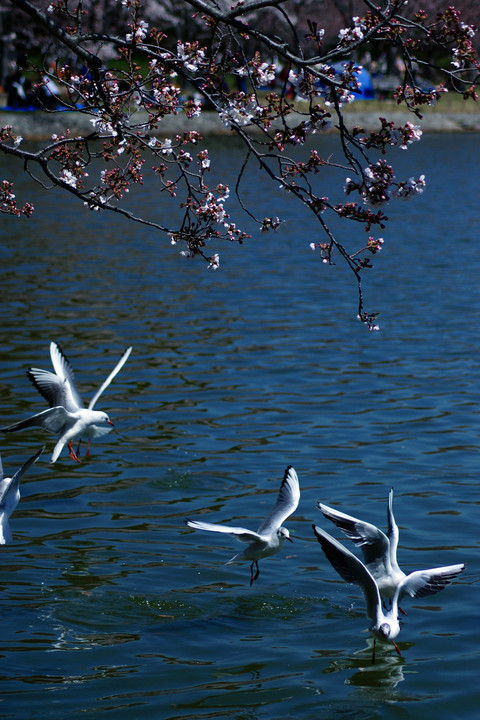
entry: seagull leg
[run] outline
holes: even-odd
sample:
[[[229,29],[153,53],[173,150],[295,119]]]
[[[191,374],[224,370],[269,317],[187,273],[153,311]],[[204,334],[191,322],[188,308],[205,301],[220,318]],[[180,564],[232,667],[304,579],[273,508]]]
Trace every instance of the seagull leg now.
[[[70,453],[70,457],[79,463],[81,462],[73,449],[72,444],[72,442],[71,441],[68,445],[68,446]]]
[[[401,614],[406,616],[407,614],[407,612],[403,610],[399,605],[398,608],[398,609]]]
[[[399,656],[401,656],[401,653],[396,643],[392,640],[394,646]]]
[[[259,570],[258,561],[253,561],[250,567],[251,571],[250,586],[252,586],[253,582],[258,578],[259,574]],[[256,565],[256,571],[254,575],[254,569]]]
[[[375,662],[375,653],[376,643],[376,639],[374,636],[373,641],[373,647],[372,660],[372,664],[376,663]]]

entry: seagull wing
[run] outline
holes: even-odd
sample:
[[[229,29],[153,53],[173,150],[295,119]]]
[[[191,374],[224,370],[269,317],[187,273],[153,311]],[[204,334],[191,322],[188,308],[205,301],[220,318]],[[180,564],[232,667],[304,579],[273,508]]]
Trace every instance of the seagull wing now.
[[[430,569],[415,571],[406,576],[399,585],[396,592],[399,599],[406,594],[412,597],[424,597],[435,594],[442,590],[456,578],[465,568],[465,564],[458,564],[447,566]]]
[[[3,466],[1,458],[1,455],[0,458],[0,483],[3,480],[4,476]]]
[[[387,510],[388,528],[387,536],[389,542],[389,546],[388,550],[391,564],[396,570],[399,570],[397,560],[397,551],[399,539],[399,532],[397,524],[396,524],[393,512],[393,489],[392,487],[389,493]]]
[[[389,551],[389,540],[385,534],[378,528],[372,524],[365,522],[354,517],[340,512],[321,503],[317,503],[318,507],[327,519],[334,523],[356,546],[361,548],[363,555],[365,564],[377,567],[384,564]]]
[[[77,409],[85,406],[78,391],[75,378],[74,372],[72,367],[64,352],[59,344],[52,341],[50,344],[50,354],[52,363],[57,376],[68,384],[71,395],[71,399]]]
[[[107,426],[89,425],[85,430],[81,438],[94,439],[103,436],[109,433],[113,430],[113,426]]]
[[[367,615],[373,622],[377,621],[379,610],[381,610],[381,601],[377,585],[373,577],[363,563],[344,546],[326,532],[314,524],[313,527],[314,532],[327,558],[335,570],[346,582],[355,583],[362,589],[365,598]]]
[[[35,454],[28,459],[12,477],[12,481],[17,482],[15,481],[20,481],[23,476],[28,469],[36,462],[45,449],[45,446],[42,446]]]
[[[262,541],[263,539],[259,534],[241,527],[235,527],[219,524],[209,523],[186,518],[184,522],[189,527],[196,529],[214,532],[218,532],[228,534],[234,537],[241,542],[249,543],[255,541]]]
[[[88,406],[88,409],[92,410],[100,396],[112,381],[121,369],[126,362],[133,348],[131,346],[126,349],[124,353],[115,367],[103,383],[99,389],[91,400]]]
[[[5,491],[0,497],[0,506],[3,505],[8,495],[15,490],[18,486],[21,479],[30,466],[36,462],[46,447],[44,445],[36,454],[29,458],[13,476],[12,475],[11,481]]]
[[[34,386],[46,400],[50,407],[62,406],[71,412],[76,412],[82,406],[77,403],[81,402],[79,398],[72,387],[71,382],[66,378],[62,378],[55,374],[41,369],[32,367],[28,369],[26,374]]]
[[[62,431],[64,427],[73,424],[70,413],[63,406],[57,406],[46,410],[7,427],[0,428],[0,432],[12,432],[32,427],[40,427],[52,433],[58,434]]]
[[[276,503],[273,508],[263,521],[257,532],[262,535],[269,535],[277,531],[286,519],[297,509],[300,498],[300,491],[298,478],[296,472],[292,466],[288,466],[285,471],[283,480],[281,485]]]

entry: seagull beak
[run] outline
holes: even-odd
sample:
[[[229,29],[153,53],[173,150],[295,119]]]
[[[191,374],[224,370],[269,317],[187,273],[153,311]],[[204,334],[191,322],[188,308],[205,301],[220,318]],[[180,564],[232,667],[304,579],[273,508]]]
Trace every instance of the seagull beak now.
[[[293,543],[293,539],[289,536],[288,535],[286,539]]]
[[[113,427],[114,427],[114,423],[110,420],[107,420],[106,422]]]

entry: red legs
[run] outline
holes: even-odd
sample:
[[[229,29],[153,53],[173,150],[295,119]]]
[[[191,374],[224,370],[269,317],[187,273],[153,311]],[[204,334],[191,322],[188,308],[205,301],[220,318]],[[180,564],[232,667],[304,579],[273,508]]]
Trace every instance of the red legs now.
[[[86,453],[86,457],[89,457],[90,453],[90,438],[88,441]],[[77,447],[76,454],[78,457],[80,453],[81,441],[82,440],[80,440]]]
[[[259,574],[259,570],[258,561],[253,561],[250,567],[251,571],[250,586],[252,586],[253,582],[258,579]],[[256,567],[256,571],[254,575],[254,567]]]
[[[406,616],[407,614],[407,612],[403,610],[400,606],[398,606],[398,610],[401,614]],[[384,601],[382,601],[383,608],[386,610],[392,609],[390,607],[389,609]]]
[[[372,663],[373,665],[375,662],[375,653],[376,643],[376,639],[374,636],[373,643]],[[396,643],[392,639],[392,642],[399,656],[401,656],[401,653]]]
[[[74,460],[79,463],[81,462],[73,449],[72,444],[72,442],[71,441],[68,445],[68,446],[70,453],[70,457]]]

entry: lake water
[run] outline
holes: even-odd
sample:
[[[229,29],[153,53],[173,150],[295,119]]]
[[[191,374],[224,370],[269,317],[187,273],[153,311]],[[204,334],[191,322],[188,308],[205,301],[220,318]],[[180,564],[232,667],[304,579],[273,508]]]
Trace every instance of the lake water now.
[[[56,719],[83,717],[170,720],[336,720],[478,718],[480,639],[479,607],[480,255],[478,248],[479,138],[475,135],[437,135],[396,156],[399,177],[426,172],[427,191],[410,202],[390,205],[384,248],[365,280],[367,310],[380,310],[380,333],[370,333],[357,321],[355,289],[349,273],[339,265],[328,269],[308,247],[319,232],[311,219],[280,197],[270,214],[282,213],[286,221],[276,235],[256,236],[242,246],[219,247],[222,267],[214,273],[199,262],[182,259],[168,241],[118,218],[90,213],[58,192],[45,192],[22,179],[21,170],[2,159],[2,176],[17,177],[17,197],[38,207],[31,221],[2,218],[0,378],[3,426],[46,407],[24,374],[29,365],[50,369],[49,341],[59,340],[73,365],[82,395],[88,400],[128,345],[135,346],[129,361],[98,404],[115,422],[115,432],[93,443],[91,455],[78,465],[65,452],[54,466],[47,462],[54,443],[39,431],[14,433],[0,439],[4,469],[10,473],[47,441],[47,451],[23,480],[21,501],[11,520],[14,543],[1,548],[0,584],[2,589],[0,717]],[[407,612],[399,638],[400,658],[391,645],[382,648],[372,666],[363,597],[355,586],[344,583],[327,562],[311,530],[312,521],[333,532],[315,505],[319,500],[385,528],[387,491],[393,486],[400,534],[399,561],[405,570],[466,562],[466,571],[439,596],[402,602]],[[188,516],[256,528],[274,502],[286,465],[296,468],[302,492],[298,511],[286,522],[295,543],[260,563],[260,578],[250,588],[248,563],[224,565],[240,547],[227,536],[191,531],[182,522]],[[210,151],[229,172],[239,157],[234,142],[219,138]],[[139,201],[161,216],[172,211],[148,184]],[[266,206],[273,190],[253,177],[247,195]],[[326,155],[335,148],[334,137],[318,140]]]

